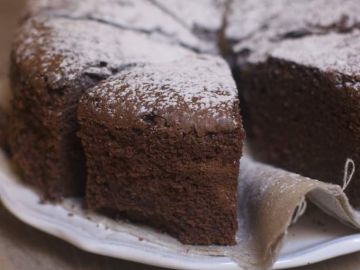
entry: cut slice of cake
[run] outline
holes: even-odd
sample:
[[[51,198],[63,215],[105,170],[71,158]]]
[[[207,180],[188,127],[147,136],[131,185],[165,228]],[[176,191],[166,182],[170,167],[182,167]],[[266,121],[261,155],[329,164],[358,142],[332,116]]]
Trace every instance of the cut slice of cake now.
[[[237,42],[233,47],[233,55],[237,55],[236,71],[234,74],[239,84],[240,95],[243,99],[244,119],[250,148],[257,159],[315,179],[342,185],[346,159],[351,157],[358,165],[360,160],[359,151],[360,145],[359,134],[360,128],[359,83],[360,59],[358,55],[360,37],[358,29],[360,18],[360,7],[355,1],[349,0],[342,1],[330,0],[295,1],[287,0],[272,1],[268,0],[234,0],[228,20],[227,36]],[[360,206],[360,174],[358,169],[346,191],[353,205]]]
[[[360,58],[356,52],[360,50],[360,32],[356,30],[347,34],[331,33],[326,35],[305,37],[300,39],[286,40],[270,47],[266,55],[253,53],[247,60],[247,64],[241,71],[241,86],[242,95],[247,104],[248,114],[246,125],[249,142],[254,156],[260,160],[312,178],[343,185],[344,165],[348,158],[353,159],[356,165],[360,164]],[[356,170],[351,182],[345,191],[354,206],[360,206],[360,171]]]
[[[87,205],[92,209],[109,211],[131,219],[153,225],[177,237],[185,244],[220,244],[224,245],[235,244],[235,235],[237,228],[237,180],[244,136],[239,110],[237,91],[229,69],[221,58],[191,54],[171,62],[154,65],[135,66],[121,72],[87,92],[80,101],[79,109],[80,135],[86,155],[88,176],[86,194]]]

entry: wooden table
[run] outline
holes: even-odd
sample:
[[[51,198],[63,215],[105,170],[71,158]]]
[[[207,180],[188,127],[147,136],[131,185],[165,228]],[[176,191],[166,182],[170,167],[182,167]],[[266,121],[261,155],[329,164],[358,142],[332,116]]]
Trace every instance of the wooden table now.
[[[152,267],[90,254],[82,251],[61,240],[57,239],[28,226],[19,221],[6,211],[0,203],[0,270],[77,270],[84,269],[91,270],[100,269],[104,270],[119,269],[158,270],[161,268]],[[6,74],[7,70],[9,50],[13,31],[16,25],[16,19],[19,11],[23,3],[23,0],[0,0],[0,74]],[[360,253],[346,256],[310,266],[299,268],[297,270],[353,270],[360,269]]]

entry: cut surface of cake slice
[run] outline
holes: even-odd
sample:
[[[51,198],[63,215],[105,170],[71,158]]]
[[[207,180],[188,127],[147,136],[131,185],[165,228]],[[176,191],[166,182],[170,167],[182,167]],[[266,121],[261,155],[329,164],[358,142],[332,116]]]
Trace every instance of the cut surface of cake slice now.
[[[92,209],[111,211],[134,220],[153,225],[177,237],[185,244],[234,244],[237,227],[237,180],[244,136],[240,115],[236,88],[229,69],[221,58],[191,54],[170,62],[153,65],[140,65],[121,72],[87,92],[80,101],[78,117],[81,126],[79,134],[86,154],[88,175],[86,193],[87,205]]]
[[[350,157],[356,164],[360,164],[360,86],[360,59],[356,53],[359,49],[360,34],[358,30],[348,34],[331,33],[326,35],[305,37],[300,39],[282,41],[267,52],[266,56],[253,54],[248,60],[247,65],[243,67],[241,77],[242,95],[247,105],[248,115],[246,123],[249,144],[255,157],[260,160],[312,178],[343,185],[344,169],[345,162]],[[360,173],[357,169],[350,184],[345,190],[354,206],[360,206]]]
[[[247,130],[249,147],[254,156],[261,161],[319,180],[343,185],[344,169],[347,158],[351,159],[359,166],[359,133],[360,129],[359,112],[359,58],[357,53],[359,41],[360,6],[354,1],[320,0],[299,1],[283,0],[276,1],[262,0],[234,0],[228,19],[227,37],[233,41],[233,55],[237,55],[235,78],[239,82],[238,86],[242,103],[245,129]],[[345,191],[354,206],[360,207],[360,174],[357,169]]]

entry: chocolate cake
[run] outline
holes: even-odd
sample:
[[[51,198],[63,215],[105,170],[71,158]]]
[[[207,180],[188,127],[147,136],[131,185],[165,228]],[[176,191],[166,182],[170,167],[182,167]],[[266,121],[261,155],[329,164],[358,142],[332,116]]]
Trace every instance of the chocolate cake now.
[[[243,39],[234,47],[238,57],[237,65],[240,69],[237,74],[240,92],[247,110],[245,124],[249,145],[253,155],[260,160],[312,178],[343,185],[344,166],[347,158],[353,159],[356,165],[360,162],[359,150],[360,146],[359,135],[360,131],[359,58],[357,52],[359,48],[360,34],[357,29],[360,21],[359,13],[360,9],[356,1],[324,1],[318,0],[302,2],[277,1],[277,5],[273,5],[273,1],[244,1],[240,6],[244,8],[241,13],[249,14],[248,24],[244,24],[244,31],[228,30],[234,37]],[[360,173],[357,169],[351,183],[345,190],[354,206],[360,207]],[[252,21],[252,19],[257,21],[257,28]],[[250,16],[251,12],[259,16]],[[267,14],[263,18],[260,14]]]
[[[235,80],[240,94],[251,150],[257,159],[320,180],[341,184],[345,159],[350,158],[358,164],[360,147],[359,61],[357,54],[360,37],[360,7],[355,1],[319,0],[294,1],[288,0],[203,0],[186,2],[179,0],[31,0],[22,18],[19,32],[13,46],[11,75],[14,94],[12,114],[8,132],[14,160],[23,171],[25,181],[40,190],[45,199],[56,200],[69,196],[85,195],[88,208],[142,222],[160,228],[188,244],[234,244],[237,226],[236,215],[237,176],[244,137]],[[353,205],[360,206],[360,172],[356,172],[346,191]]]
[[[133,219],[157,226],[178,237],[185,244],[235,244],[234,236],[237,228],[236,210],[237,182],[239,158],[242,148],[243,137],[236,86],[231,77],[230,71],[223,60],[210,56],[189,55],[167,63],[132,67],[121,72],[86,92],[79,104],[80,136],[86,153],[88,173],[86,194],[88,206],[97,209],[114,210]]]
[[[76,0],[50,1],[32,1],[21,20],[21,26],[14,42],[12,54],[11,78],[14,95],[13,108],[9,125],[10,142],[13,158],[22,171],[25,181],[38,189],[46,200],[58,201],[64,197],[85,195],[89,209],[113,212],[120,216],[150,224],[176,236],[186,244],[234,244],[237,225],[236,210],[237,179],[244,134],[241,121],[236,88],[229,69],[220,57],[211,55],[216,53],[215,46],[154,1],[140,0],[134,1]],[[213,1],[203,1],[204,5]]]

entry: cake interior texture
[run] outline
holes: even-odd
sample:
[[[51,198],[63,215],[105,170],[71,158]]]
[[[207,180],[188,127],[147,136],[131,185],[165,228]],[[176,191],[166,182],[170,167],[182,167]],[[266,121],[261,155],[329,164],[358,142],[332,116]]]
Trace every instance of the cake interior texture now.
[[[86,195],[88,207],[109,212],[115,212],[132,220],[145,222],[164,230],[180,239],[185,244],[235,244],[234,236],[237,228],[236,209],[238,165],[238,157],[241,146],[238,134],[224,133],[207,135],[202,137],[193,132],[185,134],[175,128],[163,126],[161,119],[154,117],[141,127],[133,128],[128,127],[118,128],[109,128],[92,120],[92,114],[80,108],[82,121],[81,136],[87,158],[88,178]],[[154,133],[153,128],[161,129]]]
[[[359,140],[360,124],[358,116],[360,112],[359,101],[359,91],[353,88],[352,78],[329,72],[322,72],[315,68],[308,67],[279,59],[269,59],[264,63],[252,66],[243,71],[243,95],[248,104],[248,117],[246,123],[247,137],[254,157],[259,160],[309,177],[343,185],[344,167],[346,161],[349,157],[354,160],[355,164],[359,164]],[[360,174],[356,171],[347,193],[352,203],[356,206],[360,205],[359,183],[358,179]]]
[[[194,243],[206,245],[213,244],[235,244],[235,235],[237,228],[237,179],[239,171],[239,152],[241,156],[244,135],[239,114],[239,105],[235,83],[227,80],[230,71],[223,61],[214,61],[212,57],[191,58],[185,57],[170,63],[136,67],[122,72],[88,91],[81,99],[78,114],[81,127],[79,133],[86,155],[88,175],[87,179],[86,200],[89,207],[109,212],[114,211],[131,219],[145,222],[163,229],[179,238],[184,243],[189,244]],[[180,81],[191,76],[188,67],[190,58],[197,78],[185,83]],[[166,80],[166,92],[159,90]],[[210,71],[207,66],[213,66]]]

